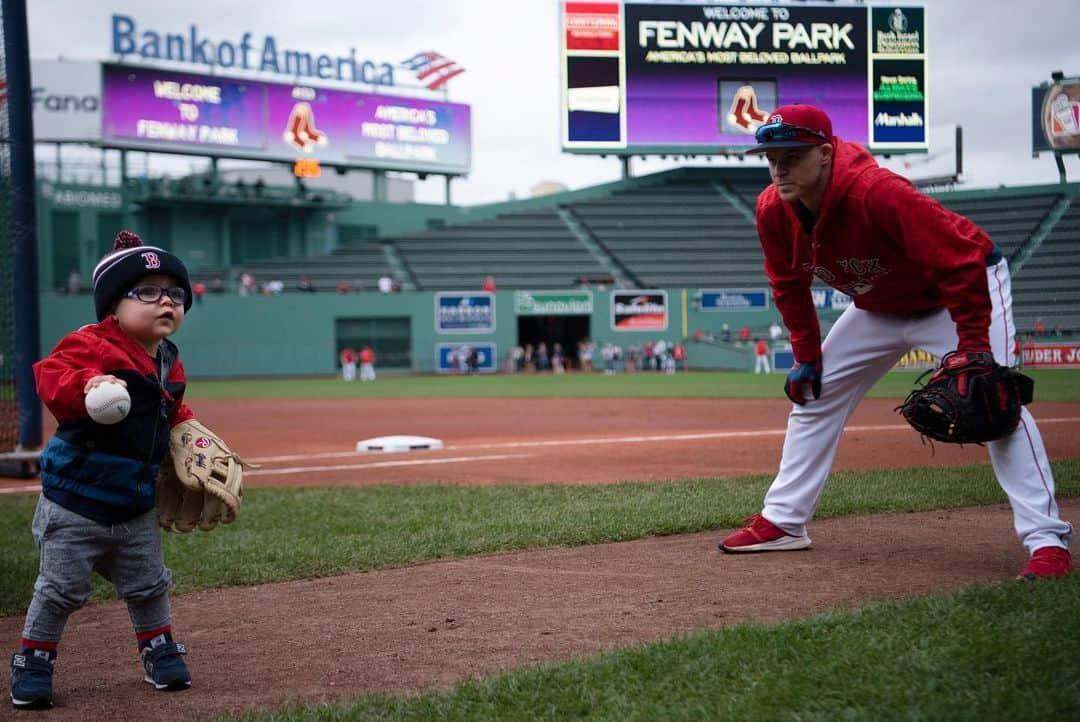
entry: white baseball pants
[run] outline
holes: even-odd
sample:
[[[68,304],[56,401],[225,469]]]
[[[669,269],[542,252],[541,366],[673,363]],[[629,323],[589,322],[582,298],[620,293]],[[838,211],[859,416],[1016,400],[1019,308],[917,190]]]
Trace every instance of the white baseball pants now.
[[[820,400],[809,399],[804,406],[795,405],[790,415],[779,472],[766,494],[762,515],[789,534],[803,535],[830,472],[844,425],[866,393],[909,350],[916,347],[939,357],[956,348],[958,341],[955,325],[946,309],[919,319],[863,311],[851,305],[843,312],[823,342],[823,374]],[[1032,414],[1024,406],[1019,425],[1010,436],[987,444],[995,474],[1012,507],[1016,534],[1029,553],[1042,546],[1069,547],[1073,527],[1059,518],[1053,476],[1042,440]],[[1015,329],[1012,315],[1011,280],[1005,259],[987,269],[992,311],[989,334],[995,360],[1010,367],[1015,361]]]

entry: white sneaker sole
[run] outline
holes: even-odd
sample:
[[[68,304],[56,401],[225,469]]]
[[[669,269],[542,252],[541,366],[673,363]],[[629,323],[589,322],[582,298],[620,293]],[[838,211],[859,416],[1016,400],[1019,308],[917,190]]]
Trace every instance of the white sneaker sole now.
[[[809,548],[812,544],[811,539],[807,536],[788,536],[771,541],[755,544],[732,547],[724,546],[721,542],[720,547],[721,551],[729,553],[742,553],[776,551],[791,551]]]
[[[148,675],[144,675],[144,680],[145,682],[154,686],[157,691],[178,691],[190,688],[191,682],[169,684],[158,684]]]
[[[47,709],[53,707],[53,700],[22,700],[15,697],[11,696],[12,705],[16,708],[21,709]]]

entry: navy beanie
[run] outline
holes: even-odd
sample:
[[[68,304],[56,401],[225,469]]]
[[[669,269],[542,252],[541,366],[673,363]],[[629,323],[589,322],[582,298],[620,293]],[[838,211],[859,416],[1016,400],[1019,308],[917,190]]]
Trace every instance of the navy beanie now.
[[[173,277],[186,292],[185,312],[190,310],[192,303],[192,291],[187,269],[178,257],[158,247],[145,245],[137,234],[124,230],[117,235],[112,251],[101,260],[94,269],[92,279],[95,311],[99,322],[108,315],[113,304],[127,293],[139,279],[145,276],[158,274]]]

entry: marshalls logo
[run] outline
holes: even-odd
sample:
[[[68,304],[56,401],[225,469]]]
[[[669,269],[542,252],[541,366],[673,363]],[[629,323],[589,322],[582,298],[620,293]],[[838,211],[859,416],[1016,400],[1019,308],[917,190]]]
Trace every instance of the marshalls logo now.
[[[158,269],[161,265],[159,258],[155,252],[144,252],[140,254],[144,260],[146,269]]]

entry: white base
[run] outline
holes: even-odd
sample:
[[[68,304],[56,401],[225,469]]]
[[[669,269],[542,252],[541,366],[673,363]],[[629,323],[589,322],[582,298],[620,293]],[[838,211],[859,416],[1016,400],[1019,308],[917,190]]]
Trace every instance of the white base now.
[[[429,437],[402,435],[391,435],[363,440],[357,443],[356,451],[362,453],[374,452],[387,453],[404,452],[418,450],[434,450],[443,448],[443,442],[438,439]]]

